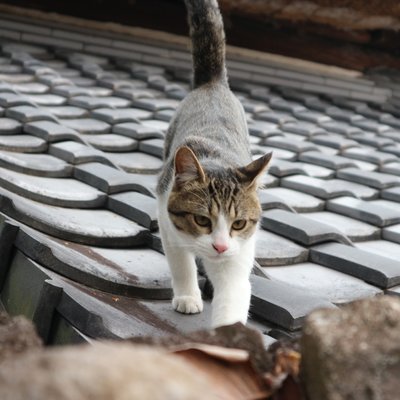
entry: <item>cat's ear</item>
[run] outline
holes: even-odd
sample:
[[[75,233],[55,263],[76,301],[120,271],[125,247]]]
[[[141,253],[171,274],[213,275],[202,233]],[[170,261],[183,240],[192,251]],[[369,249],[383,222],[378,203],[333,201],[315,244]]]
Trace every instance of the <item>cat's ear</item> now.
[[[178,148],[175,154],[174,164],[175,166],[175,181],[178,186],[183,184],[189,181],[196,180],[205,181],[205,175],[203,169],[200,164],[197,158],[193,152],[189,147],[184,146],[179,148]]]
[[[251,186],[257,188],[259,187],[262,176],[264,172],[265,172],[272,157],[272,151],[259,158],[253,161],[246,166],[238,169],[240,179],[243,183],[248,184],[249,188]]]

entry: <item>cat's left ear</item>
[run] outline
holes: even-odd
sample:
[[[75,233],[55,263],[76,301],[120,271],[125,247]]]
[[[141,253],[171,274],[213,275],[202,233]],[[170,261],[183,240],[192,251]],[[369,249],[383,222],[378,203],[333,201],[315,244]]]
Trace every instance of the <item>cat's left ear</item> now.
[[[272,157],[272,151],[259,158],[253,161],[246,166],[238,169],[239,175],[242,182],[254,187],[257,188],[260,186],[261,177],[266,170]]]

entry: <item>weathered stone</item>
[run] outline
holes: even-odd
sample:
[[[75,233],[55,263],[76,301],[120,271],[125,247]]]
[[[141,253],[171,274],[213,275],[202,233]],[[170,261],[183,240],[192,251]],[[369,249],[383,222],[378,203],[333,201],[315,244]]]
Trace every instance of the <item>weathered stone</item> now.
[[[400,299],[383,296],[356,302],[336,310],[327,309],[313,312],[306,320],[303,331],[302,344],[302,372],[309,400],[359,400],[374,399],[387,400],[397,398],[399,390],[400,362],[400,344],[398,338],[400,327]]]

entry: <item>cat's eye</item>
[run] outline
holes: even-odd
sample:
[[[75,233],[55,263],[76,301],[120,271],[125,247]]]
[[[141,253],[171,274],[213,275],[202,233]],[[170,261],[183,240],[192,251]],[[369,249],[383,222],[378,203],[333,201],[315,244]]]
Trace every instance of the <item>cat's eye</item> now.
[[[194,215],[194,220],[196,224],[202,227],[210,227],[211,225],[211,220],[208,218],[204,216],[200,215]]]
[[[241,230],[246,226],[247,222],[245,219],[240,219],[233,222],[232,227],[235,230]]]

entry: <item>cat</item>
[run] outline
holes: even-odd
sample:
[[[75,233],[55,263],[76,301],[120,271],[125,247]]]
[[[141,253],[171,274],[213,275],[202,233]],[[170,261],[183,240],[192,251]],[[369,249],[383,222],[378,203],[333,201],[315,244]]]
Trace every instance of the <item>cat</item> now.
[[[196,257],[201,259],[214,290],[212,305],[211,326],[215,327],[239,322],[246,323],[250,304],[251,290],[249,279],[253,264],[255,251],[255,235],[261,212],[257,191],[262,177],[271,158],[271,152],[252,161],[248,136],[248,131],[244,108],[229,88],[225,62],[225,36],[221,14],[216,0],[185,0],[192,43],[193,69],[193,89],[182,101],[172,119],[166,135],[164,150],[164,164],[157,184],[158,220],[163,247],[171,271],[173,292],[172,308],[181,313],[192,314],[201,312],[204,307],[197,279]]]

